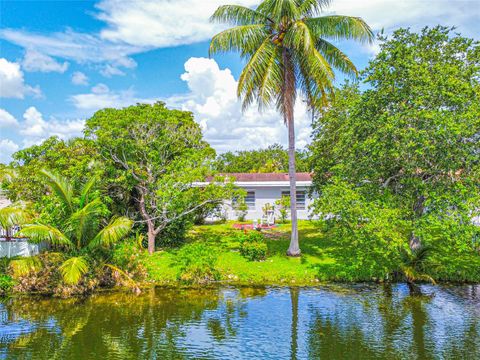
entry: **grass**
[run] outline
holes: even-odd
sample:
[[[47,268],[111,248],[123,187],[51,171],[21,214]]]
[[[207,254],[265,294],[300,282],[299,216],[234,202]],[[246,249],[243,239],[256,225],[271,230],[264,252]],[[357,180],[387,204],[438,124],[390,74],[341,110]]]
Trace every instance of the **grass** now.
[[[378,281],[382,276],[374,276],[369,273],[367,268],[358,267],[353,270],[346,268],[344,259],[353,256],[339,246],[339,242],[321,231],[321,227],[313,221],[299,221],[299,236],[302,253],[301,257],[292,258],[286,256],[286,251],[289,245],[290,235],[290,224],[279,225],[276,229],[264,231],[268,248],[267,260],[258,262],[249,261],[240,255],[239,250],[240,245],[236,237],[242,230],[233,229],[233,222],[228,222],[224,224],[196,226],[191,229],[188,235],[187,243],[202,243],[218,256],[215,266],[220,275],[220,281],[226,283],[234,285],[312,285],[322,281]],[[441,264],[441,266],[429,265],[427,273],[437,281],[464,282],[471,282],[478,283],[480,279],[480,256],[473,254],[463,257],[456,254],[448,254],[438,251],[431,258],[431,264]],[[178,249],[166,249],[150,255],[143,253],[141,260],[147,270],[151,281],[158,285],[178,285],[179,268],[176,262]],[[356,256],[350,260],[355,264]]]
[[[236,240],[236,235],[242,231],[233,229],[231,221],[224,224],[196,226],[189,232],[187,242],[202,242],[218,255],[216,267],[220,274],[220,280],[231,284],[244,285],[278,285],[285,284],[310,285],[318,282],[319,267],[335,263],[330,253],[332,245],[318,230],[314,223],[309,221],[299,221],[299,236],[303,256],[294,258],[285,256],[289,244],[290,230],[289,224],[280,225],[275,229],[264,231],[268,248],[268,256],[265,261],[257,262],[251,262],[242,257],[239,252],[239,244]],[[173,284],[177,282],[178,267],[175,262],[176,250],[171,249],[163,251],[159,251],[151,256],[144,255],[143,262],[153,282],[160,285]]]

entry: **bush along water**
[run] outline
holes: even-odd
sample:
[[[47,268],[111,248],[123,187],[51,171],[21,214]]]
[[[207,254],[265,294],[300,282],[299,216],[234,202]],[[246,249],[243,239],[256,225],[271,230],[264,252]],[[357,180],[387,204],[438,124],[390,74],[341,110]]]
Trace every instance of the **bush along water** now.
[[[239,238],[240,248],[240,252],[243,257],[250,261],[258,261],[265,260],[267,255],[267,246],[264,235],[257,231],[251,231],[241,235]]]
[[[177,254],[177,264],[179,269],[177,277],[179,281],[188,284],[204,284],[219,280],[220,275],[215,266],[217,261],[217,256],[212,249],[204,244],[198,243],[193,243],[186,245],[179,250]]]

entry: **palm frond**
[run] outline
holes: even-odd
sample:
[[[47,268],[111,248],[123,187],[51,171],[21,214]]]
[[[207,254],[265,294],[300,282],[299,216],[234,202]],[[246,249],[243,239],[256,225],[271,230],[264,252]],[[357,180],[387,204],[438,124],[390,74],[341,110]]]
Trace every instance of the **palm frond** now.
[[[97,198],[92,201],[76,211],[69,217],[68,222],[66,234],[76,239],[78,244],[80,244],[86,240],[89,234],[96,230],[99,218],[102,213],[103,209],[103,204],[100,199]]]
[[[261,85],[265,74],[264,73],[271,63],[271,58],[276,54],[276,48],[268,37],[267,37],[253,54],[244,68],[239,78],[237,93],[239,97],[243,97],[243,108],[245,109],[256,100],[256,93]]]
[[[331,1],[332,0],[301,0],[299,6],[299,13],[304,17],[309,17],[317,15],[319,13],[324,9],[330,5]]]
[[[210,18],[210,22],[225,23],[235,25],[243,25],[260,24],[264,24],[271,21],[268,17],[261,13],[250,8],[238,5],[223,5],[218,8]]]
[[[79,282],[83,275],[87,273],[89,269],[88,264],[85,258],[80,256],[81,257],[73,257],[65,261],[59,268],[61,274],[64,282],[68,284],[74,285]]]
[[[242,57],[253,52],[258,48],[268,35],[268,30],[264,24],[253,24],[249,25],[244,25],[235,27],[221,32],[213,37],[210,43],[209,50],[209,55],[211,56],[218,53],[233,51],[239,51]]]
[[[73,205],[72,201],[73,197],[73,185],[66,178],[48,171],[44,169],[39,173],[43,174],[47,182],[47,184],[57,196],[64,204],[70,213],[73,212]]]
[[[25,225],[20,231],[19,235],[27,237],[31,242],[36,243],[42,242],[44,241],[54,245],[64,246],[69,248],[73,247],[73,243],[69,240],[67,236],[58,229],[50,225],[38,224]]]
[[[328,63],[332,65],[333,67],[350,76],[357,76],[358,72],[356,67],[346,54],[345,54],[335,46],[329,42],[323,39],[319,39],[316,43],[316,49],[321,53]]]
[[[78,206],[82,207],[89,202],[89,195],[93,187],[97,181],[98,180],[97,177],[94,176],[84,185],[81,191],[80,200],[80,205]]]
[[[0,209],[0,226],[5,229],[6,229],[15,225],[22,225],[26,223],[30,220],[30,214],[23,208],[18,204],[14,205],[16,204]]]
[[[372,30],[360,17],[354,17],[338,15],[332,15],[330,16],[325,16],[305,19],[305,22],[310,29],[315,38],[319,39],[322,38],[328,38],[336,40],[350,39],[362,42],[370,43],[373,41],[374,37]]]
[[[274,22],[278,25],[279,24],[287,19],[294,20],[298,20],[301,16],[300,9],[297,3],[297,0],[265,0],[257,7],[256,11],[261,13],[269,17]]]
[[[133,223],[131,220],[125,217],[119,217],[113,219],[109,224],[98,233],[96,237],[92,240],[88,246],[92,248],[100,246],[109,246],[119,241],[127,235],[131,230]]]
[[[14,278],[22,277],[34,272],[38,272],[42,267],[42,263],[38,257],[32,256],[34,257],[27,257],[19,259],[11,260],[9,264],[9,268]]]

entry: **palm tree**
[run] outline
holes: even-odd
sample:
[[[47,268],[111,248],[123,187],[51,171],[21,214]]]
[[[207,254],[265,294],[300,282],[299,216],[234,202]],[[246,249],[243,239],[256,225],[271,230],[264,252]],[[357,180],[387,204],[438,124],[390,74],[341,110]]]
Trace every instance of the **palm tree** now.
[[[30,215],[26,208],[25,204],[20,202],[8,206],[4,208],[0,209],[0,229],[5,229],[6,239],[8,242],[11,238],[11,228],[17,225],[21,225],[28,222],[30,219]]]
[[[428,258],[434,250],[433,247],[426,245],[418,244],[415,248],[401,249],[401,259],[400,272],[405,277],[411,295],[421,295],[421,290],[415,283],[418,281],[426,281],[435,284],[434,278],[427,274],[425,270]]]
[[[242,100],[244,110],[256,102],[260,110],[273,104],[283,116],[284,123],[288,128],[288,144],[291,220],[292,226],[291,241],[287,254],[291,256],[300,256],[298,237],[296,202],[294,107],[298,92],[303,98],[312,112],[326,104],[329,95],[333,93],[334,68],[348,75],[357,76],[357,70],[352,61],[329,40],[351,39],[370,43],[374,37],[370,28],[361,18],[336,15],[317,17],[321,10],[330,3],[330,0],[265,0],[255,9],[234,5],[227,5],[219,7],[210,19],[215,22],[227,23],[235,26],[214,36],[210,44],[210,55],[222,52],[236,51],[247,61],[239,79],[237,93]]]
[[[65,283],[70,284],[77,284],[83,275],[89,271],[88,254],[93,250],[108,247],[122,239],[131,231],[132,221],[124,216],[111,219],[109,223],[102,227],[102,221],[106,209],[99,197],[91,192],[97,178],[91,178],[76,194],[74,184],[65,178],[44,170],[42,172],[50,189],[61,203],[62,219],[59,226],[40,223],[25,225],[19,233],[27,238],[32,242],[46,242],[58,248],[65,249],[69,257],[59,268]],[[38,268],[38,264],[28,259],[20,259],[11,261],[12,269],[20,276],[34,269],[27,264],[35,264]]]

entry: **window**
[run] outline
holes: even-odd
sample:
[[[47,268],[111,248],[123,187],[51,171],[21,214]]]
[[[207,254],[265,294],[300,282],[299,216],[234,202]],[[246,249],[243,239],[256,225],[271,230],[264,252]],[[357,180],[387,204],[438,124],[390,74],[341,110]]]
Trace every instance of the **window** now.
[[[248,191],[246,197],[245,196],[245,201],[249,209],[255,209],[255,192],[253,191]]]
[[[305,191],[297,191],[296,194],[296,206],[297,210],[305,210],[306,199],[306,195]],[[284,196],[288,197],[290,196],[290,192],[288,191],[282,191],[281,196],[284,197]]]

